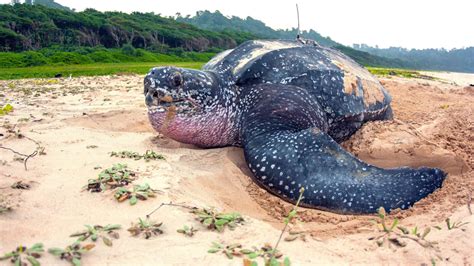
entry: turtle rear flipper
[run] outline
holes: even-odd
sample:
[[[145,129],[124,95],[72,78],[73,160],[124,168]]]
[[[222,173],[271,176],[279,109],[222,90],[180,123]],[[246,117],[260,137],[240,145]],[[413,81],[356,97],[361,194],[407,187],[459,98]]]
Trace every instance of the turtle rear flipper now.
[[[317,117],[297,107],[313,99],[309,96],[299,92],[294,87],[289,91],[277,85],[265,85],[254,89],[258,94],[251,97],[257,101],[243,116],[243,146],[247,163],[254,174],[257,182],[271,192],[291,202],[296,202],[301,187],[305,188],[302,204],[308,207],[324,209],[344,213],[375,213],[379,207],[383,207],[388,211],[399,208],[406,209],[441,186],[446,174],[438,169],[425,168],[413,169],[409,168],[383,169],[370,165],[358,159],[340,147],[326,132],[324,117],[318,122]],[[294,110],[288,110],[288,103],[294,104]],[[287,108],[285,112],[280,112],[283,105]],[[316,109],[318,104],[310,104]]]

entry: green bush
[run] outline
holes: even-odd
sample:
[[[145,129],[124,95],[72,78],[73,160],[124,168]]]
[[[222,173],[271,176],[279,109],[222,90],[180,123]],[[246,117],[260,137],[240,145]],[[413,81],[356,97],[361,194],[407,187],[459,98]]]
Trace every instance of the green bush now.
[[[166,53],[153,52],[149,50],[137,49],[127,45],[120,49],[108,49],[101,47],[66,47],[54,46],[36,51],[30,51],[18,53],[8,52],[0,52],[0,67],[6,68],[23,67],[39,66],[51,64],[58,66],[98,63],[118,63],[135,62],[140,63],[149,62],[153,63],[166,62],[208,62],[214,53],[185,52],[179,49],[173,49],[171,54],[171,49]]]
[[[122,53],[128,56],[135,56],[136,54],[135,48],[130,44],[126,44],[122,46]]]
[[[120,62],[111,52],[107,51],[96,51],[87,55],[92,60],[97,63],[115,63]]]
[[[45,65],[49,63],[46,57],[42,54],[38,52],[32,51],[29,51],[22,53],[22,66],[29,67],[34,66],[38,66]]]
[[[58,52],[51,56],[50,59],[53,64],[63,63],[66,65],[80,64],[84,64],[93,63],[93,60],[91,59],[87,56],[83,55],[73,52]]]
[[[23,56],[22,53],[15,53],[7,52],[4,52],[0,53],[0,67],[5,68],[14,67],[18,67],[22,66],[22,60]]]

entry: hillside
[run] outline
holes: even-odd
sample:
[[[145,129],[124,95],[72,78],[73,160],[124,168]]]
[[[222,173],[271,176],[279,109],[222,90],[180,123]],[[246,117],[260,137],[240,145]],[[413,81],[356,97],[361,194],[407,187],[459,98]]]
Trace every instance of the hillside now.
[[[17,51],[34,50],[49,47],[53,45],[59,45],[63,47],[72,46],[86,46],[90,47],[101,46],[108,48],[119,48],[126,44],[131,44],[136,48],[144,48],[150,50],[165,51],[169,48],[178,48],[187,51],[206,51],[210,49],[224,49],[231,48],[246,40],[257,38],[253,34],[228,30],[216,32],[200,29],[194,26],[176,21],[172,19],[162,17],[153,13],[135,13],[129,14],[118,12],[99,12],[92,9],[88,9],[82,12],[71,12],[63,10],[50,8],[40,5],[17,4],[13,6],[9,5],[0,5],[0,51]]]
[[[192,17],[190,16],[183,17],[178,12],[176,19],[178,21],[191,24],[199,28],[216,31],[223,31],[233,29],[252,34],[264,39],[295,39],[298,32],[297,28],[287,29],[282,29],[274,30],[261,21],[250,17],[243,19],[235,16],[227,17],[218,11],[212,12],[206,10],[196,12],[196,15]],[[312,29],[308,31],[302,31],[301,35],[306,39],[316,40],[321,45],[332,47],[341,51],[362,65],[378,67],[392,67],[403,68],[409,66],[406,62],[396,59],[385,58],[382,56],[375,56],[366,52],[356,50],[333,41],[330,37],[324,37]]]
[[[68,8],[60,5],[51,0],[37,0],[35,5],[19,4],[13,5],[0,5],[0,52],[11,52],[40,51],[41,55],[35,54],[36,58],[45,57],[38,62],[31,59],[33,54],[25,54],[20,57],[10,54],[0,56],[0,62],[3,67],[38,65],[53,63],[83,63],[98,62],[102,63],[120,61],[125,58],[115,60],[117,51],[109,52],[95,48],[118,49],[126,45],[143,50],[137,53],[141,57],[125,59],[134,61],[151,61],[166,55],[185,58],[208,58],[209,53],[202,57],[191,54],[183,54],[189,52],[201,52],[214,53],[231,48],[247,40],[256,39],[295,39],[298,29],[275,30],[267,26],[263,22],[253,18],[226,17],[219,12],[200,11],[194,16],[165,17],[152,13],[143,13],[101,12],[91,9],[80,12],[73,12]],[[315,40],[322,45],[333,47],[343,52],[361,64],[368,66],[406,68],[432,70],[445,70],[467,72],[474,72],[474,48],[469,48],[450,51],[429,49],[430,50],[379,49],[366,46],[355,46],[355,49],[340,44],[328,37],[324,37],[314,30],[302,31],[303,38]],[[64,59],[55,59],[55,54],[50,53],[52,47],[52,52],[74,52],[73,59],[64,58],[64,54],[59,55]],[[90,53],[101,52],[100,58]],[[78,48],[94,48],[95,50],[84,50]],[[158,55],[146,54],[146,51]]]
[[[410,67],[414,69],[439,70],[447,70],[459,72],[470,72],[474,73],[474,47],[470,47],[466,48],[449,50],[441,49],[407,49],[399,47],[393,47],[382,49],[377,47],[373,47],[363,44],[358,44],[353,46],[355,49],[382,57],[396,59],[400,60]]]
[[[262,38],[271,39],[294,39],[297,35],[297,28],[282,30],[283,29],[275,30],[265,25],[262,21],[249,17],[244,19],[235,16],[227,17],[218,11],[212,12],[206,10],[196,12],[196,15],[192,17],[190,16],[183,17],[178,14],[176,20],[194,25],[200,28],[209,30],[218,31],[233,29],[239,30],[239,31],[252,33]],[[323,45],[328,46],[335,46],[339,44],[328,37],[324,37],[315,31],[311,30],[309,31],[302,31],[301,33],[305,38],[314,40]]]
[[[451,51],[440,49],[408,50],[403,48],[395,47],[387,49],[382,49],[366,46],[368,45],[354,45],[354,47],[350,47],[340,44],[328,37],[324,37],[314,30],[310,30],[301,32],[304,38],[315,40],[322,45],[333,47],[343,52],[358,62],[364,65],[375,66],[433,70],[445,70],[463,72],[474,72],[474,47],[462,49],[455,49]],[[237,29],[241,31],[251,33],[263,38],[278,39],[293,39],[297,34],[297,29],[275,30],[265,25],[263,22],[250,17],[243,19],[235,16],[227,17],[218,11],[213,12],[207,11],[198,11],[195,16],[177,17],[178,21],[189,23],[203,29],[214,30]]]
[[[47,6],[47,7],[59,9],[68,11],[72,11],[71,9],[58,3],[57,3],[53,0],[35,0],[34,3],[36,5],[40,5]]]

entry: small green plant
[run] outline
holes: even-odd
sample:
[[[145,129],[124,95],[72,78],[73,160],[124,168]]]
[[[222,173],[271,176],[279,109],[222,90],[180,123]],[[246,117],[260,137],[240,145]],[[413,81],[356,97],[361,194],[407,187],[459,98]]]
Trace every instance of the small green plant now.
[[[122,202],[128,199],[130,204],[131,205],[135,205],[138,201],[138,199],[142,200],[146,200],[150,197],[156,197],[156,194],[154,194],[158,191],[153,189],[146,183],[143,185],[134,185],[133,190],[123,187],[117,189],[114,195],[114,197],[118,200],[116,201]]]
[[[76,266],[80,266],[81,264],[81,259],[84,254],[96,246],[92,243],[83,246],[80,242],[74,242],[74,243],[68,246],[64,249],[60,248],[52,248],[48,249],[48,252],[53,255],[58,257],[63,260],[69,261],[72,265]]]
[[[110,154],[111,157],[128,158],[136,160],[144,159],[147,163],[151,160],[165,160],[165,157],[162,155],[150,150],[148,150],[143,154],[141,154],[137,152],[126,151],[112,152]]]
[[[437,242],[426,240],[426,238],[431,231],[430,227],[425,228],[421,233],[418,226],[416,226],[410,230],[403,226],[399,225],[398,219],[395,218],[391,224],[392,225],[388,225],[388,217],[383,208],[381,207],[378,211],[378,215],[379,221],[376,221],[378,228],[382,234],[376,237],[369,238],[369,240],[374,240],[380,248],[387,242],[389,243],[388,245],[392,244],[399,247],[404,247],[408,244],[402,239],[408,239],[413,241],[417,243],[421,246],[426,248],[430,248],[438,252]],[[399,231],[394,230],[395,228]]]
[[[108,189],[114,189],[118,187],[122,187],[127,185],[131,183],[135,179],[136,173],[128,169],[126,164],[119,164],[114,165],[110,168],[104,170],[99,174],[97,179],[89,179],[86,189],[91,192],[100,192],[104,191]]]
[[[218,213],[215,209],[207,208],[200,209],[195,209],[190,211],[197,216],[196,218],[201,224],[205,225],[208,229],[213,230],[217,230],[218,232],[222,232],[226,226],[232,230],[239,224],[245,221],[239,213]]]
[[[163,223],[161,222],[154,222],[147,219],[142,219],[140,217],[138,223],[132,225],[128,230],[131,234],[133,236],[138,236],[143,235],[145,239],[148,239],[152,237],[152,236],[156,236],[164,233],[161,227]]]
[[[12,105],[8,104],[4,105],[1,109],[0,107],[0,116],[5,115],[13,111],[14,109]]]
[[[208,251],[208,253],[214,253],[221,252],[227,256],[227,258],[231,259],[235,256],[241,256],[243,255],[242,251],[241,253],[242,245],[237,243],[236,244],[226,245],[222,243],[212,242],[212,246],[211,247]]]
[[[451,229],[459,228],[469,223],[467,222],[462,222],[460,221],[451,223],[450,218],[448,218],[445,220],[447,225],[448,230],[453,230]]]
[[[297,201],[295,205],[284,220],[284,226],[276,243],[274,249],[269,243],[258,249],[254,247],[251,249],[242,248],[242,244],[225,245],[221,243],[213,242],[212,246],[208,251],[208,253],[213,253],[222,252],[231,260],[235,255],[240,257],[244,255],[248,257],[243,260],[244,265],[255,266],[259,264],[255,259],[259,257],[263,258],[265,266],[280,266],[282,265],[287,266],[291,265],[290,259],[286,256],[281,262],[282,254],[277,249],[279,244],[291,221],[297,217],[297,211],[300,203],[303,198],[304,188],[302,187]],[[206,225],[210,228],[214,228],[219,230],[216,226],[220,214],[217,213],[213,210],[205,209],[197,209],[192,211],[197,214],[200,222]],[[225,223],[220,221],[219,223]],[[222,226],[221,230],[223,230]]]
[[[1,258],[0,256],[0,260],[5,260],[10,259],[11,262],[15,265],[27,265],[27,261],[33,266],[39,266],[40,264],[38,260],[37,259],[41,257],[42,253],[44,252],[43,245],[42,243],[37,243],[32,246],[33,247],[28,248],[25,246],[18,246],[14,251],[7,253],[5,253]]]
[[[289,266],[290,262],[289,258],[285,258],[282,262],[277,260],[283,257],[282,253],[273,249],[270,244],[265,244],[263,247],[259,248],[254,247],[250,248],[244,248],[241,244],[237,243],[226,245],[222,243],[212,242],[212,246],[208,251],[208,253],[220,253],[225,254],[228,259],[232,259],[235,257],[244,257],[244,265],[258,265],[258,262],[254,260],[260,257],[264,259],[264,265],[272,265],[278,266],[282,265]]]
[[[380,224],[384,232],[388,233],[393,231],[396,227],[398,225],[399,221],[397,218],[395,218],[390,226],[387,225],[387,217],[385,209],[382,207],[381,206],[378,210],[378,216],[380,219]]]
[[[88,229],[70,235],[70,237],[79,237],[76,242],[81,242],[86,240],[90,238],[94,242],[98,240],[99,238],[102,239],[103,243],[108,246],[112,246],[113,244],[111,238],[118,239],[120,235],[115,231],[121,228],[121,226],[117,224],[110,224],[105,226],[95,225],[94,226],[88,225],[84,226]]]
[[[194,234],[199,230],[192,228],[194,227],[190,227],[186,225],[184,225],[183,228],[177,230],[177,232],[185,235],[186,236],[190,237],[194,236]]]

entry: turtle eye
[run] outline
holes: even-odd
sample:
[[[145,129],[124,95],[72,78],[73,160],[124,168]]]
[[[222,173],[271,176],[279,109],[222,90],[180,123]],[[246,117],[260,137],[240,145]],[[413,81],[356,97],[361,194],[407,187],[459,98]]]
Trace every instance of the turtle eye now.
[[[175,72],[171,77],[171,82],[173,86],[178,87],[182,85],[183,83],[183,79],[181,73],[177,72]]]

